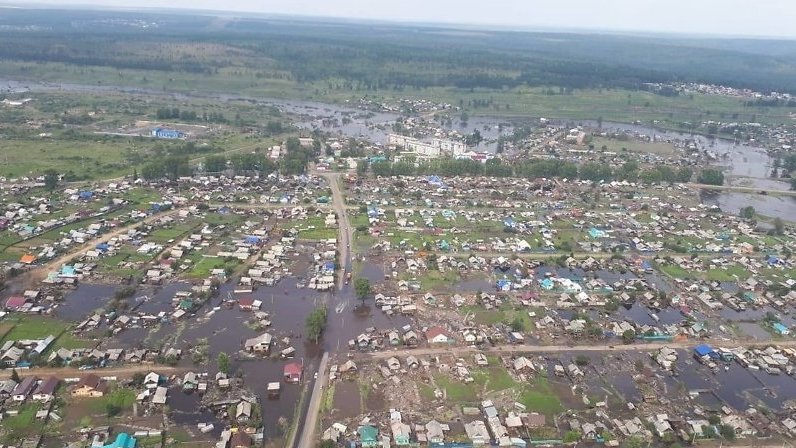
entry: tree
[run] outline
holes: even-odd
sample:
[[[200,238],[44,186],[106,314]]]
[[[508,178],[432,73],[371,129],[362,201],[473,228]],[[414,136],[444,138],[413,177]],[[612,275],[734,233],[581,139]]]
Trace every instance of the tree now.
[[[134,385],[139,386],[143,385],[144,381],[145,381],[145,377],[144,373],[140,372],[136,372],[132,377],[132,381]]]
[[[791,190],[796,190],[796,177],[795,177],[793,178],[792,178],[790,183],[791,187]]]
[[[513,331],[518,332],[523,331],[525,326],[523,320],[518,316],[513,319],[511,323],[511,327]]]
[[[219,352],[217,360],[217,366],[219,371],[228,375],[230,367],[230,359],[228,355],[224,352]]]
[[[743,219],[751,220],[755,218],[756,212],[755,208],[752,206],[746,206],[740,210],[740,217],[745,218]]]
[[[779,217],[776,217],[773,222],[775,235],[776,234],[781,236],[784,232],[784,224],[783,220]]]
[[[54,190],[57,186],[59,181],[59,175],[55,170],[51,169],[47,169],[44,173],[44,180],[45,188],[50,191]]]
[[[700,173],[698,177],[698,182],[700,183],[712,185],[723,185],[724,181],[724,176],[721,170],[715,169],[703,169]]]
[[[336,448],[338,444],[334,441],[330,440],[324,440],[317,446],[320,448]]]
[[[10,379],[17,383],[21,382],[20,381],[20,377],[16,369],[12,369],[12,373],[11,374]]]
[[[646,445],[645,441],[641,436],[633,435],[625,440],[623,444],[622,443],[622,448],[640,448]]]
[[[204,163],[205,171],[210,173],[224,171],[222,170],[226,169],[227,161],[225,157],[216,155],[218,156],[207,156]]]
[[[579,441],[581,437],[581,434],[577,431],[571,430],[573,431],[569,431],[564,435],[563,440],[564,443],[571,443]]]
[[[326,326],[327,316],[327,309],[324,307],[316,307],[307,317],[305,323],[307,334],[308,337],[312,339],[317,343]]]
[[[588,357],[584,355],[577,355],[575,359],[575,364],[581,367],[588,365],[590,361]]]
[[[701,429],[702,429],[702,433],[705,438],[715,438],[717,434],[716,431],[715,427],[711,425],[703,425]]]
[[[122,409],[121,406],[115,403],[110,403],[110,402],[106,404],[106,414],[108,418],[111,418],[116,416],[120,414]]]
[[[365,278],[357,278],[354,283],[354,287],[357,298],[364,300],[371,292],[371,285],[369,280]]]
[[[634,342],[636,338],[636,334],[634,330],[630,329],[624,331],[622,335],[623,341],[626,344],[630,344]]]
[[[720,430],[721,436],[725,439],[729,441],[733,441],[736,437],[736,433],[734,428],[730,425],[724,424],[726,425],[721,425]]]

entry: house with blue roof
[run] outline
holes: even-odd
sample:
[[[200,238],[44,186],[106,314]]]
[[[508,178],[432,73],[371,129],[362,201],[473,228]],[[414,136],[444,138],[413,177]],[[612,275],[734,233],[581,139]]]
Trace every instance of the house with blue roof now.
[[[496,281],[496,286],[499,290],[504,291],[509,291],[511,287],[512,284],[510,280],[503,278],[505,279],[500,279]]]
[[[790,331],[788,327],[779,322],[777,322],[772,325],[773,328],[779,335],[786,336],[790,334]]]
[[[80,191],[79,194],[79,199],[84,200],[89,200],[93,198],[94,192],[90,191]]]
[[[598,229],[594,227],[591,227],[588,232],[589,236],[594,239],[599,238],[603,238],[607,236],[607,234],[605,231]]]
[[[720,357],[718,353],[708,344],[700,344],[694,348],[694,355],[698,358],[702,358],[706,356],[712,359],[719,359]]]
[[[554,283],[552,279],[548,278],[545,278],[539,282],[542,289],[548,290],[552,290],[554,286]]]
[[[118,434],[114,442],[110,444],[105,445],[101,448],[136,448],[137,440],[131,435],[127,433],[123,432]]]
[[[262,243],[262,238],[258,236],[254,235],[248,235],[250,236],[246,236],[244,240],[246,244],[258,245]]]

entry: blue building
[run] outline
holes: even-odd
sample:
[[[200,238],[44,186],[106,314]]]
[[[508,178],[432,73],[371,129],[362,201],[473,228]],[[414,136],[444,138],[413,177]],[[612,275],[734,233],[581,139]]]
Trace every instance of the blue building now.
[[[181,131],[159,127],[152,130],[151,136],[156,138],[171,139],[181,139],[186,137],[186,134]]]
[[[136,448],[137,440],[132,436],[127,433],[118,433],[116,440],[112,444],[104,445],[103,448]]]
[[[694,347],[694,355],[698,358],[703,358],[705,355],[712,359],[717,359],[720,357],[711,346],[707,344],[702,344]]]

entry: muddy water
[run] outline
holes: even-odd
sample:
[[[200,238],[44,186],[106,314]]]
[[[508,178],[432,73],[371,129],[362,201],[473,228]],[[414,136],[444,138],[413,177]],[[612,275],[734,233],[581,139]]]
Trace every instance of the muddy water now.
[[[320,293],[312,290],[295,288],[296,278],[286,278],[274,287],[262,287],[249,294],[239,296],[247,296],[263,301],[261,310],[270,313],[271,326],[267,331],[278,341],[285,337],[290,337],[290,343],[296,350],[295,360],[305,364],[305,381],[311,381],[315,372],[323,350],[347,352],[347,341],[372,326],[380,330],[398,328],[411,322],[407,317],[389,317],[373,307],[371,302],[366,302],[364,306],[349,294]],[[303,386],[283,383],[282,392],[278,400],[268,400],[265,391],[266,383],[273,381],[281,381],[283,369],[288,361],[276,359],[241,360],[233,356],[232,369],[242,373],[246,386],[257,394],[263,407],[263,419],[267,439],[279,435],[278,418],[284,417],[292,420]],[[261,333],[248,328],[245,323],[253,314],[241,311],[237,308],[217,310],[207,322],[189,327],[181,337],[186,348],[194,341],[200,338],[208,338],[211,375],[215,373],[214,361],[221,351],[232,355],[242,349],[245,340]],[[316,306],[327,306],[329,313],[326,332],[318,344],[304,337],[304,319]],[[228,284],[221,288],[220,297],[228,297],[234,287]],[[280,343],[272,352],[286,348]],[[199,312],[199,317],[208,311],[209,306]]]
[[[712,191],[703,191],[700,192],[700,200],[705,204],[718,206],[723,211],[730,214],[736,214],[743,208],[749,206],[753,206],[757,213],[766,216],[775,217],[779,217],[785,220],[796,222],[796,197],[788,196],[778,196],[753,194],[732,192],[724,192],[720,193]]]
[[[65,295],[63,301],[56,310],[56,316],[62,319],[72,321],[79,321],[85,318],[97,310],[102,310],[112,298],[115,291],[121,287],[120,285],[108,284],[98,284],[82,283],[74,290]],[[158,287],[147,286],[138,289],[134,295],[126,300],[131,311],[156,314],[162,311],[173,311],[172,300],[177,291],[190,291],[191,285],[187,283],[177,282]]]

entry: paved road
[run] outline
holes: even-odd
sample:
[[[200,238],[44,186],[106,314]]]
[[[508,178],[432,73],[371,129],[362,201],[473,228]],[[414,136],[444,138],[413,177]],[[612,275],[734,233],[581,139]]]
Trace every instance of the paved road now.
[[[734,347],[738,346],[753,347],[777,346],[782,347],[796,347],[796,341],[791,340],[785,341],[768,342],[758,341],[751,342],[718,340],[694,340],[683,342],[666,342],[623,344],[619,340],[616,345],[601,344],[589,345],[510,345],[481,348],[470,346],[451,346],[433,347],[354,354],[355,359],[368,360],[380,360],[396,356],[400,357],[412,355],[417,356],[428,356],[449,354],[455,356],[484,352],[493,354],[530,353],[592,352],[607,351],[652,351],[666,347],[676,349],[689,349],[699,344],[705,343],[717,347]]]
[[[327,378],[329,355],[327,351],[323,356],[320,363],[318,371],[318,377],[315,381],[309,405],[307,409],[303,426],[303,430],[297,446],[299,448],[311,448],[315,446],[317,442],[316,434],[318,429],[318,421],[323,400],[324,391],[328,378]]]
[[[53,368],[49,367],[26,369],[17,369],[17,372],[21,378],[30,375],[35,375],[39,377],[54,376],[61,378],[70,378],[79,377],[84,374],[93,373],[99,376],[104,377],[115,376],[121,378],[132,378],[135,373],[147,373],[153,371],[165,375],[169,375],[181,372],[185,370],[179,367],[172,367],[163,365],[141,364],[130,364],[125,366],[88,370],[82,371],[77,368],[71,367],[67,367]],[[0,378],[5,379],[10,377],[12,373],[12,369],[0,370]]]
[[[345,205],[344,198],[340,189],[340,173],[323,173],[322,176],[328,181],[332,194],[332,204],[336,213],[338,218],[339,234],[340,260],[342,269],[339,269],[338,276],[338,287],[342,290],[344,286],[345,271],[351,269],[351,246],[353,239],[353,232],[347,214],[347,208]]]

